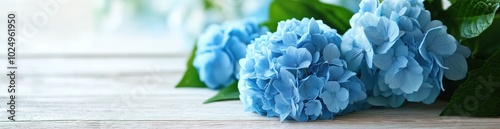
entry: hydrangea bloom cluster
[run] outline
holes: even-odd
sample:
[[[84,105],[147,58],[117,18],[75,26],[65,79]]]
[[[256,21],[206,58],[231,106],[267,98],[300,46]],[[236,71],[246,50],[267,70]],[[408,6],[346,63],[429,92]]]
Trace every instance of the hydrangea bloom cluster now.
[[[341,57],[339,46],[342,41],[336,30],[332,29],[318,20],[304,18],[300,21],[295,19],[279,22],[278,27],[276,32],[261,36],[248,46],[246,57],[240,60],[241,67],[239,84],[240,98],[244,105],[246,111],[253,111],[259,114],[271,117],[278,116],[282,121],[286,119],[294,119],[298,121],[306,121],[320,119],[331,119],[336,115],[346,113],[360,108],[352,107],[365,100],[366,96],[364,86],[354,72],[347,70],[347,64]]]
[[[238,78],[239,65],[238,60],[246,56],[246,47],[253,39],[258,37],[266,32],[268,28],[260,28],[256,22],[250,19],[233,23],[229,23],[223,26],[215,25],[210,26],[201,36],[198,40],[196,54],[193,64],[199,74],[201,82],[202,80],[210,89],[219,89],[230,84]]]
[[[366,86],[368,97],[367,102],[372,105],[390,107],[399,107],[406,100],[412,102],[422,102],[428,104],[433,102],[443,88],[442,81],[443,75],[449,79],[454,80],[458,80],[465,77],[467,70],[467,64],[465,58],[470,55],[470,50],[466,47],[461,45],[450,35],[446,31],[446,27],[438,20],[431,20],[430,12],[424,9],[423,0],[385,0],[379,4],[379,0],[363,0],[360,4],[360,10],[351,18],[350,23],[352,28],[343,36],[343,42],[341,45],[341,51],[348,63],[348,69],[361,72],[361,79]]]

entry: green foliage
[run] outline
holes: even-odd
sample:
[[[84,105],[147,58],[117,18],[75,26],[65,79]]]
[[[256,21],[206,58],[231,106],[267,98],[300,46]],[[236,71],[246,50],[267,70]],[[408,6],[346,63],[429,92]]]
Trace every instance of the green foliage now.
[[[181,80],[176,86],[176,88],[185,87],[204,88],[207,86],[200,80],[199,75],[199,74],[196,69],[193,65],[193,62],[196,55],[196,44],[192,51],[187,63],[187,69],[183,76]]]
[[[451,1],[454,3],[446,11],[451,18],[447,23],[453,22],[455,24],[447,25],[450,29],[451,33],[458,39],[467,39],[476,37],[489,27],[493,22],[494,17],[499,5],[498,1],[488,0],[462,0],[458,1]]]
[[[500,15],[497,15],[494,19],[492,25],[488,28],[480,35],[477,37],[469,39],[462,41],[462,44],[468,46],[472,51],[472,58],[479,59],[486,59],[492,55],[497,51],[500,50],[500,43],[498,40],[494,40],[500,38],[498,34],[499,34],[500,26]]]
[[[441,115],[461,115],[488,116],[499,115],[498,109],[492,109],[499,106],[498,90],[492,88],[487,84],[496,84],[490,80],[485,82],[485,79],[498,78],[498,67],[491,67],[496,63],[500,63],[498,59],[498,53],[492,57],[493,54],[500,49],[500,42],[496,40],[500,29],[500,20],[496,13],[499,7],[500,0],[450,0],[451,5],[447,10],[443,10],[441,0],[427,0],[424,5],[431,13],[432,19],[441,20],[448,28],[448,32],[454,36],[460,43],[468,47],[472,50],[472,58],[468,59],[469,67],[470,71],[467,80],[463,80],[446,84],[447,90],[454,91],[450,104],[444,110]],[[485,97],[481,95],[492,94],[491,96]],[[481,94],[476,93],[476,89],[480,92]],[[497,102],[490,101],[492,99],[496,100]],[[488,59],[485,64],[484,59]],[[478,69],[477,66],[483,66]],[[456,87],[459,89],[454,90]]]
[[[483,67],[469,72],[468,79],[462,84],[458,88],[455,92],[449,104],[443,111],[440,115],[450,115],[473,116],[499,116],[500,114],[500,65],[498,65],[500,62],[500,50],[492,56],[487,60]]]
[[[353,13],[347,9],[340,6],[333,5],[322,3],[318,0],[274,0],[270,6],[270,10],[269,21],[265,25],[269,28],[271,32],[275,32],[279,21],[295,18],[299,20],[305,17],[311,18],[315,18],[317,20],[323,20],[323,22],[331,27],[336,29],[341,35],[350,28],[349,19],[352,17]]]
[[[238,88],[238,81],[236,81],[231,84],[223,89],[222,89],[214,96],[204,102],[204,104],[220,101],[235,100],[239,100],[239,96],[240,94]]]

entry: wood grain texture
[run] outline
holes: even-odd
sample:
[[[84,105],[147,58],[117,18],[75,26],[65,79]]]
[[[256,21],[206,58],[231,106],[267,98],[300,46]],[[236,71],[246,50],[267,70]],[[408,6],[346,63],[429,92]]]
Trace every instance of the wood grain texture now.
[[[207,104],[202,104],[204,100],[214,95],[216,91],[206,89],[190,88],[175,89],[174,86],[181,77],[184,69],[183,59],[177,58],[159,58],[147,59],[136,58],[132,59],[70,59],[83,64],[73,65],[63,59],[50,65],[54,68],[63,68],[63,70],[49,74],[20,74],[17,98],[16,122],[10,122],[5,111],[0,112],[0,128],[129,128],[242,128],[407,128],[411,127],[418,128],[500,128],[500,118],[450,117],[444,117],[438,116],[440,112],[447,104],[443,101],[438,101],[431,105],[416,103],[409,103],[398,109],[372,109],[337,117],[335,120],[323,120],[304,123],[289,121],[280,123],[278,118],[268,118],[252,113],[243,111],[243,105],[238,101],[230,101]],[[88,67],[86,72],[81,73],[86,63],[100,62],[99,70],[93,71]],[[0,92],[0,103],[7,102],[6,92]],[[34,65],[43,64],[44,60],[37,59],[29,61]],[[161,67],[151,67],[147,64],[159,64]],[[7,80],[1,78],[0,82],[5,85]],[[1,104],[0,109],[6,109],[6,104]],[[74,65],[77,69],[67,68]],[[33,68],[37,68],[42,66],[28,66]],[[141,65],[133,62],[141,62]]]

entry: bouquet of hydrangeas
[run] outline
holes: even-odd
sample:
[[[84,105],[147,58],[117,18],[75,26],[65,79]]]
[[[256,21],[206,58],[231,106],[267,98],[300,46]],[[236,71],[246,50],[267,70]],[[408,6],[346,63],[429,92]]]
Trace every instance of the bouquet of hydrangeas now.
[[[493,94],[500,87],[494,86],[474,88],[479,82],[483,85],[492,85],[499,84],[491,81],[500,78],[499,72],[492,72],[500,68],[496,63],[500,63],[500,45],[491,40],[499,29],[497,11],[500,1],[477,0],[451,1],[451,6],[444,11],[440,0],[429,1],[417,0],[361,0],[354,13],[340,6],[323,3],[317,0],[310,1],[300,0],[295,1],[275,0],[270,3],[268,22],[258,23],[250,19],[210,26],[199,39],[188,64],[188,70],[177,87],[205,87],[222,90],[216,95],[205,102],[211,102],[224,100],[241,99],[246,110],[270,117],[279,117],[282,121],[288,119],[300,121],[313,121],[317,119],[332,119],[336,116],[373,107],[400,107],[405,101],[431,104],[437,99],[441,92],[451,88],[455,91],[448,107],[443,111],[442,115],[496,116],[500,114],[493,105],[500,104],[495,98],[500,98],[499,94]],[[471,97],[479,101],[476,109],[466,109],[454,103],[467,103]],[[477,93],[479,88],[487,90],[488,97]],[[487,77],[490,82],[484,83]],[[295,7],[290,9],[287,5]]]

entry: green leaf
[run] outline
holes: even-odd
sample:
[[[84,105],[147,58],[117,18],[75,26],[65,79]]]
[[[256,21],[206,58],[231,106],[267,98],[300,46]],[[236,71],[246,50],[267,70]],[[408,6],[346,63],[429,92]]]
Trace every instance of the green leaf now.
[[[459,87],[455,92],[450,102],[446,108],[442,111],[441,115],[449,115],[472,116],[500,116],[500,65],[498,65],[500,62],[500,51],[498,51],[492,56],[486,60],[484,66],[478,69],[470,71],[467,80],[462,84]]]
[[[455,36],[455,38],[460,39],[465,39],[477,37],[479,35],[491,25],[495,16],[495,14],[499,6],[498,0],[461,0],[459,1],[452,1],[453,3],[446,12],[449,14],[453,21],[447,21],[447,26],[449,27],[451,34]]]
[[[493,22],[489,28],[485,30],[482,34],[477,37],[470,39],[469,39],[462,41],[462,44],[468,47],[472,50],[472,58],[479,59],[486,59],[492,55],[497,51],[500,50],[500,42],[494,39],[500,39],[500,37],[497,36],[500,32],[500,15],[497,15],[493,21]]]
[[[196,45],[195,46],[192,51],[187,63],[187,69],[183,76],[181,80],[176,86],[176,88],[185,87],[204,88],[206,88],[206,85],[200,80],[199,75],[199,74],[196,69],[193,65],[193,63],[196,53],[195,53],[197,48]]]
[[[240,94],[238,88],[238,81],[235,81],[230,85],[225,88],[220,90],[217,94],[204,102],[204,104],[220,101],[235,100],[239,100],[239,96]]]
[[[306,17],[309,18],[314,18],[317,20],[323,20],[324,23],[332,28],[337,29],[338,33],[342,34],[350,28],[349,19],[352,17],[353,13],[344,7],[322,3],[318,0],[274,0],[270,6],[270,10],[269,21],[264,24],[269,28],[271,32],[275,32],[277,28],[278,22],[289,19],[295,18],[299,20]]]

